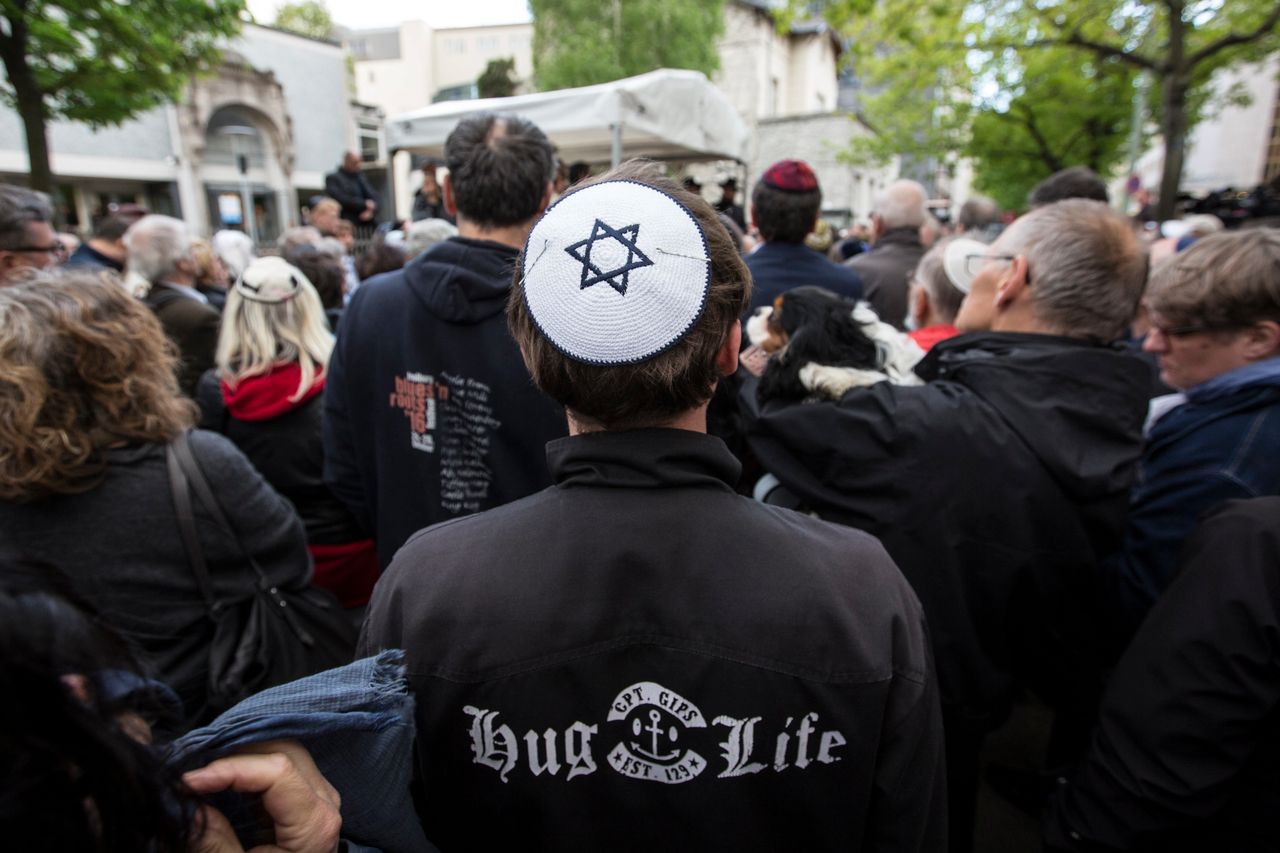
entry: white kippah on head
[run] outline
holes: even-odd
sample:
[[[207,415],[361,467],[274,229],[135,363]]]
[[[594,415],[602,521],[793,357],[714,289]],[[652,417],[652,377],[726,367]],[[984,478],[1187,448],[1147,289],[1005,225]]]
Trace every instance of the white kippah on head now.
[[[523,296],[533,322],[558,350],[573,360],[602,365],[632,364],[648,360],[674,345],[692,329],[703,312],[710,282],[710,263],[705,235],[696,217],[682,204],[664,192],[634,181],[618,180],[594,184],[566,195],[549,209],[532,229],[525,250],[523,266]]]

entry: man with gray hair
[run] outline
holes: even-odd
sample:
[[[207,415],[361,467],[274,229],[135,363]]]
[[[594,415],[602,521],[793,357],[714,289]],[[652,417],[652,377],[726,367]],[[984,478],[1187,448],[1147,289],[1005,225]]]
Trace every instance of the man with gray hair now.
[[[992,199],[985,196],[971,196],[961,207],[957,217],[956,234],[985,243],[991,243],[1003,229],[1000,206]]]
[[[51,224],[52,212],[48,196],[25,188],[7,184],[0,184],[0,286],[15,283],[30,271],[53,267],[66,258],[66,247],[59,239]]]
[[[921,238],[921,227],[926,223],[926,192],[919,183],[909,180],[898,180],[886,187],[877,198],[872,216],[873,244],[871,250],[854,256],[844,264],[857,271],[862,281],[865,297],[882,320],[902,330],[905,326],[907,312],[908,278],[926,251]]]
[[[1143,252],[1127,221],[1101,203],[1076,200],[1044,207],[1015,222],[994,244],[961,258],[973,277],[955,324],[967,334],[937,343],[916,369],[923,386],[883,383],[847,393],[838,401],[796,405],[773,400],[757,412],[748,437],[760,461],[808,510],[877,535],[921,598],[931,629],[942,691],[947,738],[952,850],[968,850],[972,840],[977,755],[986,733],[1003,722],[1019,685],[1031,686],[1056,708],[1074,710],[1097,695],[1095,599],[1091,582],[1098,559],[1116,549],[1123,529],[1128,496],[1140,454],[1151,369],[1135,353],[1110,344],[1126,332],[1146,279]]]
[[[129,271],[147,282],[150,286],[144,298],[179,351],[181,362],[179,379],[183,392],[193,396],[198,382],[205,371],[213,367],[220,322],[219,312],[209,305],[206,297],[196,289],[197,265],[192,253],[192,235],[183,221],[167,216],[153,214],[142,217],[123,236]]]

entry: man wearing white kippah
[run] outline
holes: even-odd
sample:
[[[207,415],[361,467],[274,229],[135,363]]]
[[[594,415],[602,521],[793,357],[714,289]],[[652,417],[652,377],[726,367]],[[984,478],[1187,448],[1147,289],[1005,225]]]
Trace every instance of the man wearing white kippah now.
[[[733,490],[740,466],[720,440],[706,435],[706,408],[717,382],[736,368],[750,277],[711,207],[647,164],[630,163],[565,195],[532,227],[508,310],[509,325],[536,384],[566,408],[570,436],[546,445],[555,485],[518,502],[421,531],[402,548],[374,591],[361,649],[404,648],[417,705],[419,809],[428,837],[444,850],[801,850],[936,851],[945,849],[945,800],[939,703],[924,619],[914,594],[876,539],[862,533],[740,497]]]

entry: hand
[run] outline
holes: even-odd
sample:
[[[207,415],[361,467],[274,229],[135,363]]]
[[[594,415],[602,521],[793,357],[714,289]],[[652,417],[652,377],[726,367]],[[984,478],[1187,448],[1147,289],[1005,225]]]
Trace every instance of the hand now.
[[[338,848],[341,823],[339,794],[322,776],[308,752],[297,741],[272,741],[243,748],[234,756],[217,760],[205,767],[184,775],[184,782],[197,794],[208,794],[229,789],[262,795],[262,805],[275,824],[275,845],[257,847],[250,853],[334,853]],[[202,810],[206,829],[199,840],[198,853],[244,853],[225,816],[206,805]]]
[[[759,345],[751,345],[739,354],[740,364],[752,375],[758,378],[763,374],[770,357]]]
[[[362,221],[369,221],[373,218],[373,214],[372,210],[366,209],[365,211],[359,214],[358,219]]]
[[[376,210],[377,204],[373,199],[366,199],[365,202],[366,210],[371,213]]]

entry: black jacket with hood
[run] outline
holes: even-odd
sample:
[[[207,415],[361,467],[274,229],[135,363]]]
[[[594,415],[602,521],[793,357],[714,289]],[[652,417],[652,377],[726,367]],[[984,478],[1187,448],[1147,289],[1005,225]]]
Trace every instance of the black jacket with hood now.
[[[1017,680],[1032,683],[1051,701],[1072,702],[1096,687],[1093,571],[1098,555],[1109,553],[1118,543],[1140,452],[1150,369],[1129,352],[1062,337],[1007,332],[959,336],[937,345],[916,369],[925,386],[878,385],[849,392],[838,402],[810,404],[769,403],[751,425],[750,443],[764,465],[821,517],[863,529],[878,536],[919,595],[930,625],[947,715],[981,730],[1004,718]],[[745,404],[754,407],[754,388],[744,388]]]
[[[567,434],[563,410],[535,387],[506,326],[505,315],[517,250],[494,242],[455,237],[430,248],[404,268],[372,279],[359,289],[346,310],[329,367],[324,406],[325,478],[333,490],[374,533],[383,568],[412,533],[433,523],[507,503],[551,484],[544,462],[545,442]]]

